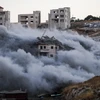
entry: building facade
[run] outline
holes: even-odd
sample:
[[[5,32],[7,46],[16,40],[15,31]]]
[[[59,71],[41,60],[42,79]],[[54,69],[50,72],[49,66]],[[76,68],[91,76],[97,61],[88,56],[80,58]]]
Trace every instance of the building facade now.
[[[3,10],[4,8],[0,6],[0,25],[3,25],[7,27],[8,29],[10,26],[10,11],[5,11]]]
[[[39,11],[33,11],[33,14],[22,14],[18,15],[18,22],[20,23],[25,27],[37,28],[41,22],[41,12]]]
[[[58,46],[54,44],[40,44],[39,46],[38,44],[39,56],[45,56],[53,58],[55,58],[58,50],[59,50],[59,46]]]
[[[48,15],[49,19],[48,17],[49,21],[49,28],[53,28],[62,29],[66,29],[70,28],[70,8],[69,7],[65,7],[63,8],[62,8],[50,10],[50,14]]]
[[[57,58],[57,51],[61,50],[60,49],[60,45],[59,44],[60,42],[56,39],[54,37],[42,36],[40,39],[38,36],[38,43],[37,41],[38,51],[38,55],[39,57],[44,56],[51,58],[55,58],[53,59]]]

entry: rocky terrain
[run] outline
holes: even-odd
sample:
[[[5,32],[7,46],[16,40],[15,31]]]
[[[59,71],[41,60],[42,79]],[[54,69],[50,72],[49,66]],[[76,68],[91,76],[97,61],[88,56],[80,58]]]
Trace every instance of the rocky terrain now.
[[[62,96],[63,94],[62,100],[100,100],[100,76],[97,76],[89,80],[82,83],[76,84],[70,86],[65,88],[63,91]]]

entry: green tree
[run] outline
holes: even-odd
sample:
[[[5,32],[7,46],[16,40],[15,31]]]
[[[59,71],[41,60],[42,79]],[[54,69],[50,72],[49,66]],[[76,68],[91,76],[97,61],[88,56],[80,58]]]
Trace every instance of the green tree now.
[[[100,17],[96,17],[91,15],[89,15],[83,20],[100,20]]]

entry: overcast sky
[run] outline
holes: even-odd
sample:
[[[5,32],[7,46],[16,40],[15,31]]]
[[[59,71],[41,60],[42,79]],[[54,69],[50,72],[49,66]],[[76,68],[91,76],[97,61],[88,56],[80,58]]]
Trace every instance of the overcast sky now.
[[[88,15],[100,16],[100,0],[0,0],[0,6],[4,7],[4,10],[8,10],[11,11],[11,22],[17,22],[18,20],[18,14],[30,13],[34,13],[32,12],[36,10],[41,10],[42,22],[43,22],[48,19],[48,14],[50,11],[50,9],[52,9],[66,7],[70,7],[71,9],[71,16],[76,16],[74,17],[82,19],[84,18]]]

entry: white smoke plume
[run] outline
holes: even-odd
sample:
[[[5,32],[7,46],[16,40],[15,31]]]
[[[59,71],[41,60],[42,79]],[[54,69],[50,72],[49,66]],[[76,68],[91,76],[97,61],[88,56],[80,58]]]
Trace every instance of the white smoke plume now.
[[[72,82],[82,82],[96,75],[100,75],[100,42],[97,42],[88,37],[85,37],[81,35],[78,35],[76,32],[70,31],[48,30],[50,29],[43,30],[35,29],[34,30],[29,28],[25,29],[20,25],[14,25],[8,30],[4,27],[0,26],[0,90],[5,90],[22,89],[26,89],[31,92],[34,93],[40,93],[44,91],[48,91],[49,92],[53,90],[55,88],[61,86],[59,85],[67,84],[71,81]],[[35,42],[37,38],[37,37],[41,37],[46,30],[45,35],[46,35],[50,37],[54,36],[57,39],[64,44],[73,48],[75,49],[68,51],[66,50],[58,51],[57,57],[58,56],[57,62],[53,59],[46,57],[37,58],[37,57],[33,55],[35,50],[29,49],[29,44],[31,44]],[[35,47],[32,48],[35,49]]]

